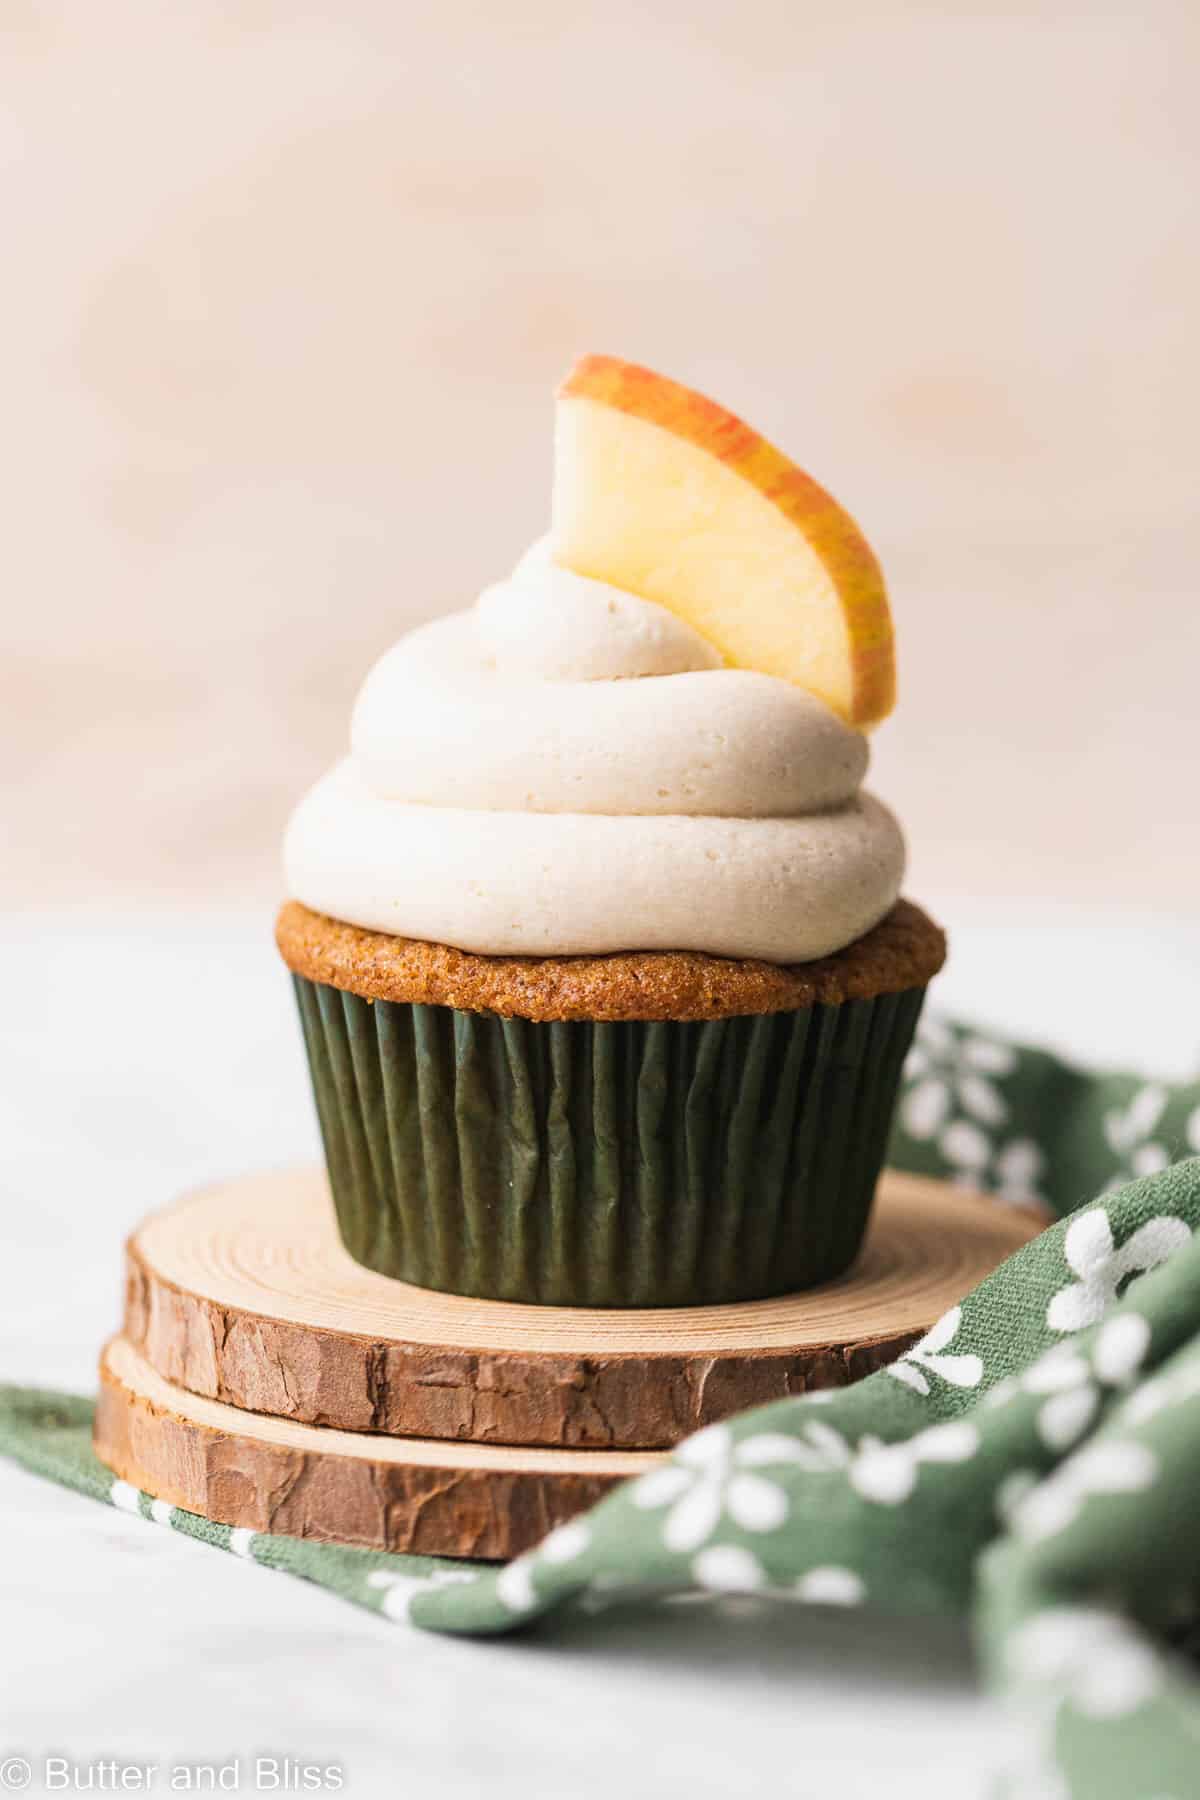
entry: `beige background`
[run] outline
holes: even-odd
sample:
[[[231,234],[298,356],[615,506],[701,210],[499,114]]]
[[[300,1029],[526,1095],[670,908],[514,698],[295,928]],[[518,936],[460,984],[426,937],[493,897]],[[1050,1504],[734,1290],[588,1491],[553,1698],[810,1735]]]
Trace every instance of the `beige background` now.
[[[15,903],[270,895],[287,805],[341,746],[353,691],[370,660],[411,621],[471,599],[544,524],[553,383],[579,348],[603,348],[653,362],[748,414],[847,502],[870,531],[891,577],[902,660],[902,708],[878,736],[875,784],[901,811],[913,843],[913,887],[937,898],[1036,895],[1189,909],[1200,869],[1196,827],[1198,260],[1197,9],[1183,1],[973,7],[945,0],[574,5],[552,0],[419,7],[382,0],[0,3],[6,105],[0,119],[4,244],[0,489],[3,493],[4,898]]]

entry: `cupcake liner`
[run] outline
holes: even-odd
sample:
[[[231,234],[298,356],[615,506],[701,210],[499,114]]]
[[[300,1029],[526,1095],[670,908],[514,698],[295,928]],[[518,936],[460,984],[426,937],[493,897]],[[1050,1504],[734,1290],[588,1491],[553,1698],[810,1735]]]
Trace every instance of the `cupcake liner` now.
[[[535,1022],[445,1008],[372,1000],[294,975],[339,1228],[347,1250],[360,1264],[407,1282],[464,1295],[539,1304],[619,1308],[711,1304],[765,1297],[831,1279],[850,1265],[861,1243],[883,1157],[902,1065],[924,999],[924,988],[795,1011],[698,1022]]]

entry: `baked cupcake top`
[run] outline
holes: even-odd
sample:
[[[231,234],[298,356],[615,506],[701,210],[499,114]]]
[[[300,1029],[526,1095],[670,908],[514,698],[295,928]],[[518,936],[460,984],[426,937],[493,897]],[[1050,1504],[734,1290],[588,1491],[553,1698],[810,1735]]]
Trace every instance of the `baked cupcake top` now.
[[[571,377],[562,392],[553,531],[470,609],[407,634],[370,673],[353,712],[350,755],[317,784],[292,815],[284,850],[289,892],[310,909],[361,928],[488,955],[537,957],[661,949],[792,964],[826,956],[866,934],[894,905],[904,869],[903,838],[890,812],[860,788],[869,753],[861,728],[890,696],[890,625],[874,558],[830,497],[770,451],[799,488],[703,414],[707,448],[691,413],[651,419],[640,382],[614,396],[612,368],[649,380],[651,401],[700,398],[625,365],[594,358],[600,394]]]
[[[684,951],[641,951],[592,956],[507,957],[473,954],[441,944],[369,931],[323,916],[292,900],[280,908],[275,941],[288,968],[309,981],[370,999],[489,1013],[541,1022],[655,1020],[681,1022],[766,1014],[872,998],[924,987],[944,964],[947,943],[941,929],[916,905],[901,898],[878,925],[840,953],[791,966]]]

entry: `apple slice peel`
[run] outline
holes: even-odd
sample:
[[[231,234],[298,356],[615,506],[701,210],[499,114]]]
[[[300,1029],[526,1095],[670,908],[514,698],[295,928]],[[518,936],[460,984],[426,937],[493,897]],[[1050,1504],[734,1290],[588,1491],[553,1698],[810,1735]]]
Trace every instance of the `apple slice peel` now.
[[[893,632],[885,585],[875,556],[855,522],[824,489],[734,414],[671,379],[617,358],[588,354],[577,363],[559,389],[550,554],[562,565],[660,603],[702,634],[732,667],[752,669],[793,682],[818,696],[850,725],[866,730],[889,714],[895,697]]]

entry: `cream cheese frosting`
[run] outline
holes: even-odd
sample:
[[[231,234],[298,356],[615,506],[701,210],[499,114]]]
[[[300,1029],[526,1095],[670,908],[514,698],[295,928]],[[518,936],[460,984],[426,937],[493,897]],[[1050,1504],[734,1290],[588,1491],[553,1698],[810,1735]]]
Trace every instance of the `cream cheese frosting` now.
[[[868,761],[867,741],[813,696],[775,677],[727,668],[705,639],[657,604],[557,567],[539,545],[470,609],[408,633],[371,671],[354,708],[350,753],[301,801],[288,826],[284,859],[291,894],[313,909],[365,928],[440,942],[483,954],[594,954],[620,950],[692,950],[780,963],[803,962],[842,948],[879,921],[897,898],[904,865],[903,837],[888,809],[859,789]]]

